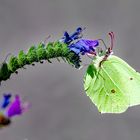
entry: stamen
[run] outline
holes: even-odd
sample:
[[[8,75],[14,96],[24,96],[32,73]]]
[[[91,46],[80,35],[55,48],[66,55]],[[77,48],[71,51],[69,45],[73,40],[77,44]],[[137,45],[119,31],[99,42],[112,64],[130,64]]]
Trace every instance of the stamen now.
[[[83,27],[82,31],[86,30],[86,27]]]
[[[108,49],[106,44],[105,43],[103,39],[97,39],[102,42],[105,47],[105,49]]]
[[[51,36],[52,35],[50,35],[46,37],[42,43],[45,44],[46,44],[48,40]]]
[[[4,63],[5,63],[9,56],[13,54],[9,53],[5,56],[7,57],[4,59]]]

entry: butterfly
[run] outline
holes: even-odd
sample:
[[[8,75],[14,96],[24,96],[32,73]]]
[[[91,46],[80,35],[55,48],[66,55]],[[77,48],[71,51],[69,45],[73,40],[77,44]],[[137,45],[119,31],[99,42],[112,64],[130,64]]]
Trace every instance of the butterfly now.
[[[125,112],[128,108],[129,107],[133,106],[138,105],[140,104],[140,73],[136,72],[132,67],[123,60],[117,56],[113,55],[113,46],[114,34],[115,33],[111,32],[109,34],[111,38],[111,46],[103,51],[98,52],[96,56],[94,58],[91,63],[88,67],[86,73],[84,77],[84,88],[86,92],[87,95],[91,100],[97,107],[100,113],[120,113]]]

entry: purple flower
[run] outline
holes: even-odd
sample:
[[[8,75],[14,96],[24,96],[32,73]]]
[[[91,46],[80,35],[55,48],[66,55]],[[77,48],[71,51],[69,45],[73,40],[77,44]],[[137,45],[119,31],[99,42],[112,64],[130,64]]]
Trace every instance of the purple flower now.
[[[9,118],[14,116],[16,115],[20,115],[30,106],[28,105],[30,104],[26,103],[23,104],[20,99],[19,95],[16,95],[14,100],[10,105],[7,111],[7,115]]]
[[[82,37],[81,32],[82,34],[82,32],[85,28],[82,29],[81,27],[78,27],[75,32],[71,35],[72,40],[76,40]]]
[[[85,28],[82,29],[81,27],[78,27],[75,32],[70,35],[66,30],[64,33],[64,35],[59,41],[67,44],[68,45],[73,41],[81,38],[82,36],[82,32]]]
[[[77,43],[72,43],[72,44],[67,47],[69,47],[72,52],[73,50],[76,54],[80,54],[80,52],[83,56],[85,53],[94,54],[95,52],[95,48],[99,45],[99,41],[97,40],[90,40],[82,39],[76,42]]]

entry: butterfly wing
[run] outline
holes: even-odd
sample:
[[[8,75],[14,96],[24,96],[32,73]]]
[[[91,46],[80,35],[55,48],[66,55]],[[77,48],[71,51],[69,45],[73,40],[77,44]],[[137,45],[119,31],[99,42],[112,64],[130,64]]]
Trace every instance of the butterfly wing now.
[[[87,72],[84,78],[84,87],[88,96],[89,96],[93,103],[97,106],[98,110],[102,113],[121,113],[125,111],[129,106],[137,105],[140,104],[140,92],[139,94],[140,88],[140,74],[138,73],[125,62],[121,59],[115,56],[110,56],[107,61],[104,61],[101,65],[101,67],[96,67],[92,64],[88,67]]]

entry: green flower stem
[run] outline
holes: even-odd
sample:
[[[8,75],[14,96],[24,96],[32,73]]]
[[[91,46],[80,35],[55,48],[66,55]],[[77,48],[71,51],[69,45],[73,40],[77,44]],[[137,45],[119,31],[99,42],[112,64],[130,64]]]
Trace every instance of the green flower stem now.
[[[22,50],[18,53],[18,56],[15,56],[13,55],[10,57],[8,62],[4,62],[1,64],[0,71],[0,84],[1,82],[1,81],[5,81],[10,78],[11,74],[13,73],[17,73],[17,70],[20,68],[24,68],[25,65],[33,65],[34,62],[38,62],[43,63],[43,60],[47,60],[50,64],[51,63],[50,59],[57,58],[59,60],[58,58],[60,57],[66,62],[67,62],[76,68],[79,68],[80,66],[80,59],[79,55],[78,55],[72,51],[70,51],[67,45],[63,43],[57,42],[51,42],[46,45],[42,43],[40,43],[37,47],[35,46],[30,47],[27,53],[23,53],[25,52]]]

